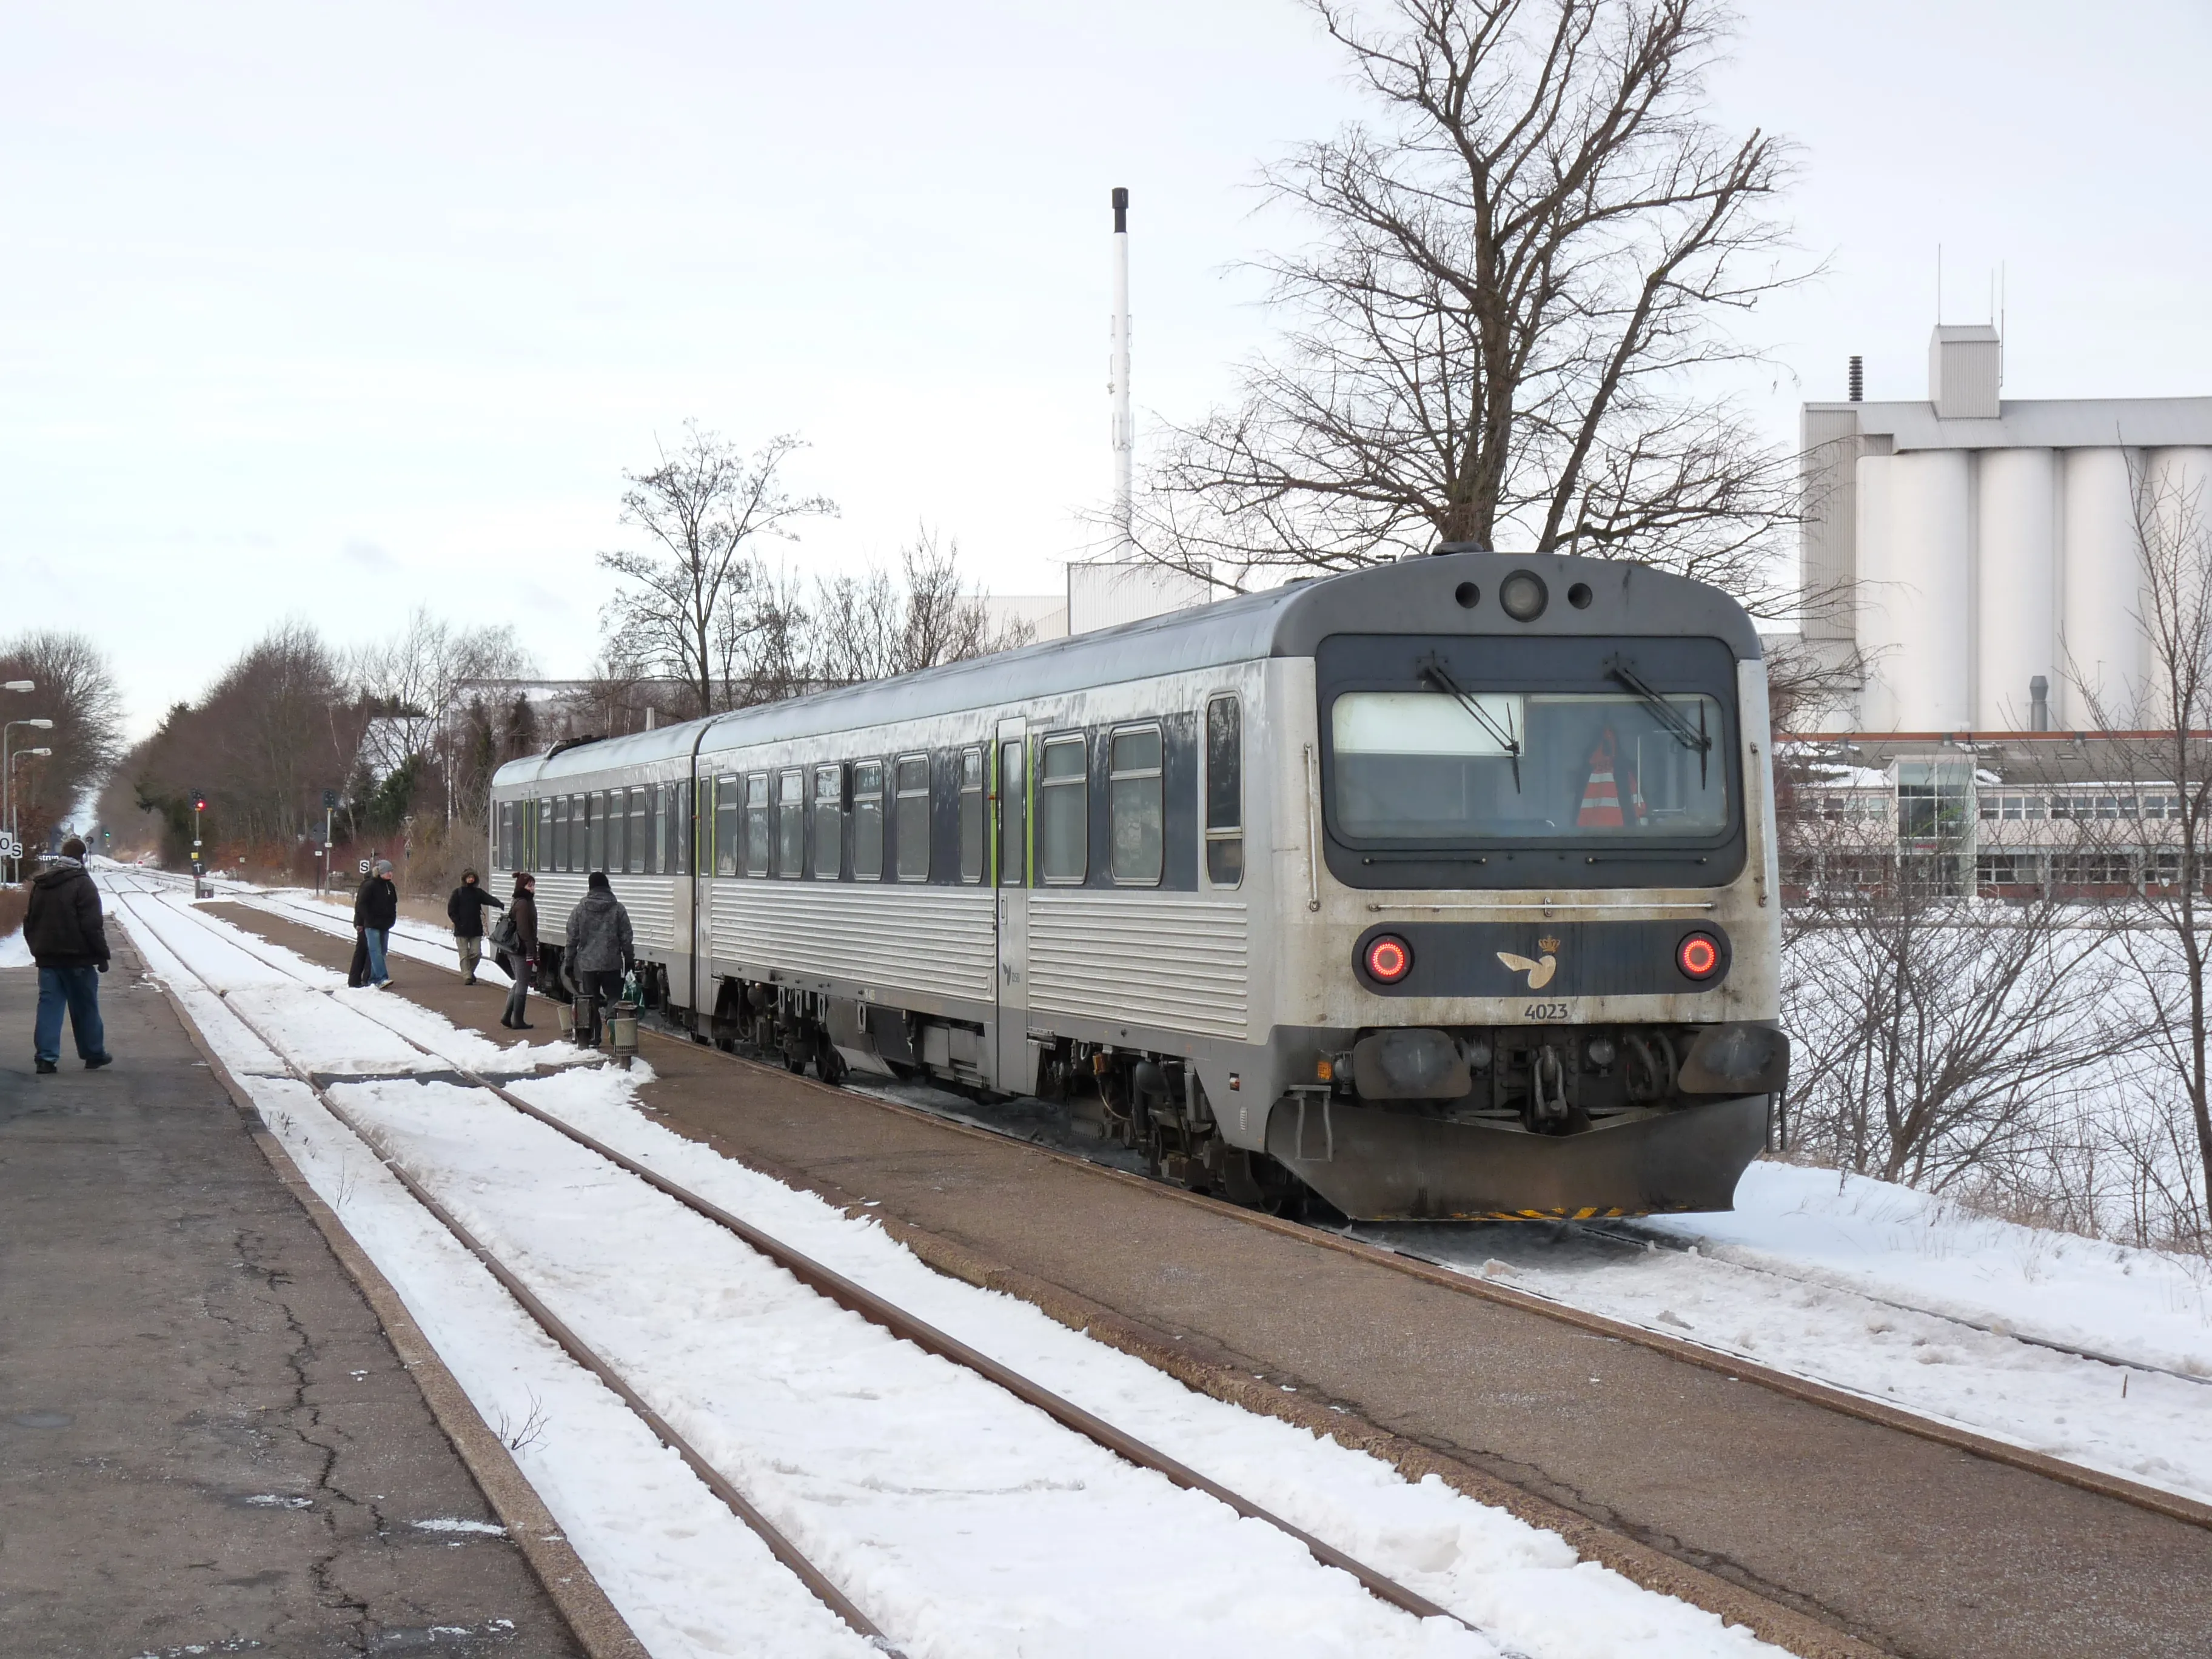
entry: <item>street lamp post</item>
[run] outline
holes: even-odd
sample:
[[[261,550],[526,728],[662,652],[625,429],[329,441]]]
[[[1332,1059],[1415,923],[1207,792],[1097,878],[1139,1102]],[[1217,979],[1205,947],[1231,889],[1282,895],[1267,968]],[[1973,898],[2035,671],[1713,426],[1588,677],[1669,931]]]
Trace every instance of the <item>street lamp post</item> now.
[[[9,783],[12,785],[13,766],[27,757],[50,757],[52,752],[50,747],[33,747],[14,751],[8,760],[6,769]],[[15,860],[16,878],[20,879],[21,860],[20,847],[11,829],[11,845],[17,847]],[[37,722],[42,725],[50,725],[50,722]]]
[[[8,754],[8,732],[17,726],[51,731],[53,722],[48,718],[27,718],[0,724],[0,825],[7,829],[12,842],[16,823],[12,787],[13,768]],[[30,681],[5,682],[5,689],[11,690],[30,690],[35,688]],[[21,860],[19,854],[15,861],[19,876]],[[40,750],[39,753],[51,753],[49,750]]]

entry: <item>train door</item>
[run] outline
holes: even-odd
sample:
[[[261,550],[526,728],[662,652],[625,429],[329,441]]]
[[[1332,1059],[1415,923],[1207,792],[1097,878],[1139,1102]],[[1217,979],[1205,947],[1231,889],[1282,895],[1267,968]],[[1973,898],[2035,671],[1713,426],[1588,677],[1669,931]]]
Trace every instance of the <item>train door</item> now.
[[[1021,720],[1005,720],[999,723],[993,793],[997,840],[994,864],[997,902],[997,962],[995,1083],[999,1090],[1025,1095],[1034,1091],[1036,1054],[1028,1040],[1027,912],[1030,842],[1024,725]]]

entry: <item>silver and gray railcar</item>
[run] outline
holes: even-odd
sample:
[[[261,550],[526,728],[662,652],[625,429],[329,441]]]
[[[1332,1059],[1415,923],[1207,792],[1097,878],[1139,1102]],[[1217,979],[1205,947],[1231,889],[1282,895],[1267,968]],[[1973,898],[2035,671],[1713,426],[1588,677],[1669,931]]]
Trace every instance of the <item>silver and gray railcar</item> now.
[[[521,760],[501,768],[492,787],[493,863],[537,871],[542,933],[556,943],[591,870],[605,869],[632,917],[648,998],[701,1037],[775,1053],[824,1077],[888,1073],[1015,1096],[1096,1091],[1108,1120],[1165,1178],[1247,1202],[1279,1202],[1310,1188],[1352,1217],[1588,1216],[1727,1207],[1785,1080],[1790,1048],[1778,1026],[1778,905],[1765,668],[1752,622],[1718,590],[1626,562],[1455,552],[1302,583],[1101,632]]]

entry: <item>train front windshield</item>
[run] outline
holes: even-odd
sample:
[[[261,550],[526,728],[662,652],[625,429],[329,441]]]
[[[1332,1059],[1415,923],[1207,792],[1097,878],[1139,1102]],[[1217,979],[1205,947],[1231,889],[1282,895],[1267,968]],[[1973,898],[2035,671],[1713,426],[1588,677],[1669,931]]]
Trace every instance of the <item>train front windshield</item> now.
[[[1390,684],[1346,684],[1328,701],[1327,727],[1332,757],[1330,813],[1336,833],[1358,846],[1449,847],[1534,845],[1690,846],[1708,843],[1733,830],[1732,695],[1698,664],[1650,647],[1636,652],[1597,641],[1554,642],[1540,665],[1523,655],[1534,641],[1509,653],[1432,651],[1400,658]]]

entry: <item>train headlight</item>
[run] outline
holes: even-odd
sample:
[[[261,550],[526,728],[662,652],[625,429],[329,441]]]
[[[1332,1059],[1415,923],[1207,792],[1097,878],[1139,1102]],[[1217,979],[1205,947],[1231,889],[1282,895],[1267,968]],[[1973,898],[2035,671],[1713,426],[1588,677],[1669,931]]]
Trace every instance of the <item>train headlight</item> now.
[[[1510,617],[1520,623],[1532,622],[1542,615],[1548,603],[1548,593],[1543,580],[1533,572],[1520,569],[1507,576],[1498,588],[1498,603]]]
[[[1686,977],[1698,981],[1711,979],[1721,966],[1721,951],[1718,941],[1707,933],[1697,932],[1684,936],[1677,948],[1677,966]]]
[[[1411,949],[1405,940],[1395,935],[1383,934],[1369,942],[1364,952],[1364,966],[1370,976],[1381,983],[1394,984],[1404,979],[1410,970],[1413,962]]]

